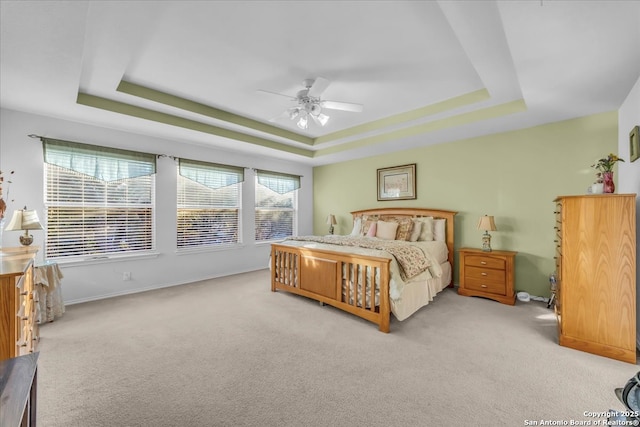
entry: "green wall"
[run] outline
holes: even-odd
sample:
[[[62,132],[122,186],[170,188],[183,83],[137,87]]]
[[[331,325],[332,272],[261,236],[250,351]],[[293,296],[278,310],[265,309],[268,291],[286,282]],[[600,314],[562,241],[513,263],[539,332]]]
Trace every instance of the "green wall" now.
[[[554,269],[554,198],[559,195],[584,194],[595,177],[595,170],[590,167],[597,159],[617,150],[617,113],[615,111],[526,129],[402,151],[363,159],[322,166],[314,167],[314,234],[326,234],[328,230],[325,220],[329,213],[335,214],[338,221],[335,234],[349,234],[352,226],[350,211],[378,207],[426,207],[458,211],[455,230],[456,264],[458,260],[457,249],[461,247],[481,247],[481,232],[475,228],[480,215],[494,215],[498,231],[492,232],[492,248],[519,251],[516,260],[516,291],[526,291],[533,295],[549,296],[548,276]],[[410,163],[417,163],[417,200],[377,202],[376,169]],[[458,284],[458,272],[456,267],[454,282]]]

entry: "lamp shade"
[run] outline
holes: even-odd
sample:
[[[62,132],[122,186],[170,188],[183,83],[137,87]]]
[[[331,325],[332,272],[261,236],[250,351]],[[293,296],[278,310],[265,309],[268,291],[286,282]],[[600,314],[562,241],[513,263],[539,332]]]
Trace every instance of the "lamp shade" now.
[[[5,231],[33,230],[39,230],[43,229],[38,217],[36,210],[27,210],[26,207],[22,210],[15,210],[9,224],[5,227]]]
[[[494,217],[492,216],[485,215],[481,217],[480,218],[478,222],[477,229],[481,230],[490,231],[496,231],[497,229],[494,221]]]
[[[331,225],[336,225],[337,223],[335,216],[336,215],[331,214],[327,216],[326,224]]]

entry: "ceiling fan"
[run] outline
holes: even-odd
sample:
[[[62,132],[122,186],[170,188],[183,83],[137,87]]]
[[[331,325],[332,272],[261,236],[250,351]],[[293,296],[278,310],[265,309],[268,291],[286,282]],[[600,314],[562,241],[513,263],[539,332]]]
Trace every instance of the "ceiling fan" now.
[[[360,104],[326,100],[321,99],[321,94],[326,90],[330,83],[327,79],[320,77],[315,79],[306,79],[302,82],[305,88],[301,90],[294,96],[263,90],[259,90],[262,92],[284,96],[297,103],[297,105],[288,109],[279,116],[270,120],[272,122],[284,117],[295,120],[298,127],[302,129],[307,129],[310,120],[321,126],[325,126],[330,118],[324,111],[328,109],[355,112],[362,112],[364,107]]]

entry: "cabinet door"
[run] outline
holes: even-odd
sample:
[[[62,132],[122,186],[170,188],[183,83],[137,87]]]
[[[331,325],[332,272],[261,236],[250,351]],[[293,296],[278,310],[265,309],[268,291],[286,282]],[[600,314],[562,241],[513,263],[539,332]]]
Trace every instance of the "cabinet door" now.
[[[562,297],[563,331],[565,335],[587,341],[620,348],[635,348],[635,230],[635,213],[635,206],[630,206],[632,199],[617,197],[608,198],[596,197],[565,199],[563,209],[562,265],[565,273],[561,280],[562,286],[561,293]]]

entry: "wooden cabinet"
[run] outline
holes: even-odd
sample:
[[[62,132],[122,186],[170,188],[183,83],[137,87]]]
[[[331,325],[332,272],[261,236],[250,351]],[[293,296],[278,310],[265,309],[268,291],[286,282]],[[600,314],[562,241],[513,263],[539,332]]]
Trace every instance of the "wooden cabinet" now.
[[[6,426],[35,427],[37,419],[37,364],[39,352],[0,361],[0,406],[0,426]]]
[[[460,258],[460,284],[458,290],[459,295],[486,297],[505,304],[515,305],[514,281],[515,257],[518,252],[496,250],[488,252],[472,248],[463,248],[459,250]]]
[[[0,250],[0,360],[19,356],[35,352],[39,339],[38,330],[38,294],[34,285],[34,259],[38,248],[24,247],[22,248],[4,248]]]
[[[557,287],[555,308],[558,320],[559,344],[568,347],[636,364],[636,195],[605,194],[581,196],[564,196],[556,198],[556,273]]]

